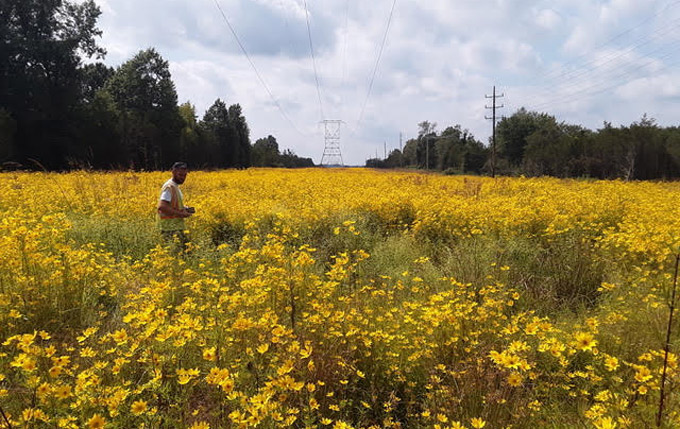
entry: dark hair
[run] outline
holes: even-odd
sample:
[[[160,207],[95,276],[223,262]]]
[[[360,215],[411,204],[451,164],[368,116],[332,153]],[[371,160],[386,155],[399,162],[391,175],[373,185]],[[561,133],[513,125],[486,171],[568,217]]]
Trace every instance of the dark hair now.
[[[177,161],[179,162],[175,162],[172,166],[172,169],[175,169],[188,168],[187,163],[185,162]]]

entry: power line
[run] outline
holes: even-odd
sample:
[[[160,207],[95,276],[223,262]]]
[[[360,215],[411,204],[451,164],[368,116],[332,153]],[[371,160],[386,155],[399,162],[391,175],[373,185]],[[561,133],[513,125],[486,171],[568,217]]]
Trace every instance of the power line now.
[[[311,33],[308,9],[306,0],[304,0],[304,4],[305,12],[309,43],[312,60],[316,84],[318,98],[320,111],[322,121],[325,117],[323,107],[320,87],[317,70],[314,52]]]
[[[657,39],[661,39],[669,33],[677,29],[676,23],[680,21],[680,19],[675,19],[667,26],[657,30],[651,33],[651,37],[637,39],[637,43],[629,46],[624,51],[617,51],[592,60],[583,64],[583,69],[570,72],[564,72],[558,77],[567,76],[560,83],[561,88],[565,90],[574,87],[578,87],[581,83],[578,78],[590,74],[594,74],[600,70],[605,71],[609,69],[608,65],[612,64],[616,60],[634,52],[641,47],[654,43]],[[548,95],[553,93],[553,88],[546,88],[528,99],[524,104],[531,105],[544,94]],[[649,55],[665,48],[661,47],[647,53]],[[595,66],[587,70],[586,66],[593,64]],[[557,78],[552,81],[555,82]]]
[[[233,35],[237,43],[253,69],[259,81],[269,95],[271,99],[282,115],[299,134],[304,135],[295,125],[285,112],[267,85],[257,69],[255,65],[238,36],[219,3],[218,0],[214,0],[214,2],[221,14],[223,19]]]
[[[363,104],[359,118],[357,122],[357,128],[358,128],[363,118],[364,112],[371,93],[374,81],[381,57],[383,52],[394,11],[396,3],[396,0],[393,1],[387,24],[380,48],[373,71],[368,90],[366,98]]]
[[[663,8],[634,26],[625,30],[593,48],[591,51],[583,53],[572,60],[567,62],[562,65],[563,68],[567,66],[575,63],[582,58],[586,57],[594,51],[602,48],[641,27],[674,5],[680,4],[680,0],[676,0],[668,4]],[[554,72],[549,73],[543,77],[545,81],[556,79],[562,76],[566,73],[559,74],[559,70],[557,76],[551,76]],[[593,61],[589,60],[580,67],[584,67]]]
[[[575,101],[592,96],[599,93],[610,90],[633,80],[633,79],[626,80],[625,77],[656,62],[656,61],[668,58],[672,56],[675,52],[671,52],[658,59],[653,59],[630,70],[615,76],[615,78],[624,78],[624,80],[618,80],[612,84],[611,79],[605,87],[600,86],[603,82],[590,86],[571,94],[564,99],[560,100],[562,104]],[[552,104],[552,102],[545,102],[532,107],[533,110],[544,108]],[[680,61],[670,64],[673,65],[677,65]],[[638,76],[634,78],[641,78]],[[664,66],[666,69],[668,66]]]
[[[559,87],[557,92],[565,95],[570,98],[604,85],[608,87],[613,83],[629,80],[633,74],[641,69],[653,64],[659,61],[663,61],[673,56],[679,49],[675,46],[661,46],[651,51],[647,52],[634,63],[632,59],[625,64],[620,65],[616,68],[609,68],[598,74],[599,70],[592,72],[590,78]],[[527,105],[538,105],[551,104],[541,101]],[[552,91],[551,97],[554,97],[556,91]],[[538,99],[540,96],[534,96],[533,99]]]
[[[345,86],[346,76],[346,66],[347,64],[346,59],[348,39],[349,13],[349,0],[346,0],[345,11],[345,19],[344,38],[342,60],[342,73],[340,97],[340,109],[344,114],[344,92],[343,90]]]
[[[570,98],[603,85],[609,86],[613,82],[620,79],[624,79],[629,75],[647,66],[652,64],[656,61],[661,61],[672,56],[677,48],[672,47],[672,50],[659,57],[649,57],[653,54],[667,49],[667,47],[661,47],[647,53],[648,62],[642,63],[628,64],[610,72],[605,70],[603,74],[592,73],[593,80],[589,83],[584,81],[576,82],[558,88],[557,92],[565,94]],[[526,106],[539,106],[552,104],[541,101],[542,102],[527,103]],[[538,100],[541,95],[536,95],[530,100]],[[555,91],[553,91],[549,96],[554,96]],[[643,61],[645,58],[641,58]]]
[[[611,53],[604,56],[603,58],[595,59],[584,65],[586,66],[592,64],[601,67],[612,62],[617,59],[622,57],[629,53],[636,51],[639,48],[650,44],[661,38],[671,32],[677,30],[677,23],[680,22],[680,17],[671,22],[671,24],[667,28],[654,31],[649,35],[653,36],[646,40],[642,38],[639,43],[633,45],[622,51]],[[588,70],[582,70],[582,71],[570,77],[570,79],[574,79],[584,74],[588,73]]]

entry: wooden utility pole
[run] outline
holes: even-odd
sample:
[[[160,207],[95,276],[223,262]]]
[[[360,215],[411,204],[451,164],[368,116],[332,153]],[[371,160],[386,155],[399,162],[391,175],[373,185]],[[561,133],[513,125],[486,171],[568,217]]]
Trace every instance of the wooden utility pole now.
[[[492,117],[485,116],[485,119],[492,120],[492,155],[491,162],[492,174],[492,178],[496,177],[495,176],[496,162],[496,139],[495,135],[496,119],[496,109],[505,107],[502,104],[498,106],[496,104],[496,99],[504,97],[504,94],[496,95],[496,89],[494,85],[493,90],[493,95],[489,96],[485,94],[485,98],[492,99],[492,106],[485,106],[486,109],[492,109]]]

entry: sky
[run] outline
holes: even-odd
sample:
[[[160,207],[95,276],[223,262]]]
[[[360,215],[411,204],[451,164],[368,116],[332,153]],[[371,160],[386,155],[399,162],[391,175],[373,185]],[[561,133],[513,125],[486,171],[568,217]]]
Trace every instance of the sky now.
[[[239,103],[250,128],[252,142],[272,134],[281,147],[320,164],[326,145],[324,120],[343,121],[339,130],[341,158],[346,165],[363,165],[367,158],[381,157],[418,135],[419,122],[437,123],[437,132],[458,124],[487,145],[492,133],[492,98],[494,85],[497,93],[497,117],[510,116],[521,107],[555,116],[557,120],[597,130],[607,121],[615,126],[632,124],[645,114],[662,126],[680,126],[680,0],[329,0],[95,0],[102,11],[97,27],[104,32],[98,43],[108,51],[104,62],[116,68],[142,50],[154,47],[169,64],[180,102],[192,102],[199,118],[219,98],[228,105]],[[328,133],[335,133],[335,125],[329,124]]]

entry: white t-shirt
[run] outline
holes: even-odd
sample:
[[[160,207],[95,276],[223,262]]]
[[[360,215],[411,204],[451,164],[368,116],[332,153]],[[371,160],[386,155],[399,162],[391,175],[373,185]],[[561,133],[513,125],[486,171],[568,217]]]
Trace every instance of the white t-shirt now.
[[[174,183],[172,179],[170,179],[162,186],[165,190],[161,193],[160,198],[160,200],[165,201],[170,203],[172,199],[172,193],[168,185],[170,185],[172,181]],[[178,185],[176,184],[175,184],[179,194],[180,199],[183,201],[183,195]]]

